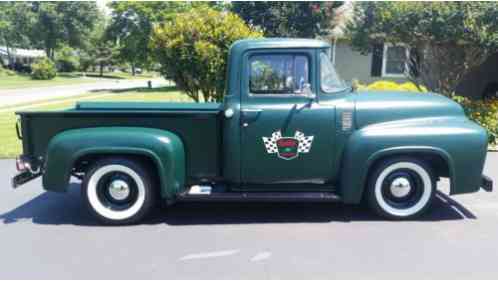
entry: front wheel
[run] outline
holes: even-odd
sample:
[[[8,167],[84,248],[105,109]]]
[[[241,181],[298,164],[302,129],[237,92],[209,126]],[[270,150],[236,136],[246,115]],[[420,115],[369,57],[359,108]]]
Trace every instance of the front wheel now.
[[[402,157],[385,160],[378,165],[370,176],[367,188],[367,199],[371,208],[377,213],[382,216],[391,219],[408,219],[416,217],[423,213],[428,208],[432,201],[436,190],[436,184],[430,167],[423,162],[415,158],[409,157]]]
[[[151,177],[147,171],[137,162],[126,159],[118,158],[108,158],[96,162],[85,175],[82,185],[82,197],[86,206],[92,215],[101,221],[106,224],[118,225],[135,223],[141,220],[153,207],[155,200]]]

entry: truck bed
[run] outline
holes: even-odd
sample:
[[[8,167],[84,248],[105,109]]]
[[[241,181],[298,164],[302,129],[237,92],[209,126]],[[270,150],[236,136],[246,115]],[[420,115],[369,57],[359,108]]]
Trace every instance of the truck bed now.
[[[23,155],[34,158],[45,157],[46,150],[49,142],[55,135],[66,130],[95,127],[141,127],[168,130],[177,134],[183,141],[186,149],[187,169],[187,179],[215,178],[220,175],[220,162],[221,132],[222,128],[220,118],[221,105],[216,103],[169,103],[105,102],[85,102],[77,104],[73,109],[61,111],[42,111],[38,112],[30,111],[16,113],[20,118],[23,143]]]

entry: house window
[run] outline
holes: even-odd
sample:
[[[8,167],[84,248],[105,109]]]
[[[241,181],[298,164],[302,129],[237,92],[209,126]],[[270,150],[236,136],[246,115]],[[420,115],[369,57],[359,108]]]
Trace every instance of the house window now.
[[[407,60],[409,56],[409,49],[405,46],[396,45],[396,46],[392,45],[384,44],[383,56],[382,71],[382,77],[404,77],[407,70],[408,65],[407,64]]]

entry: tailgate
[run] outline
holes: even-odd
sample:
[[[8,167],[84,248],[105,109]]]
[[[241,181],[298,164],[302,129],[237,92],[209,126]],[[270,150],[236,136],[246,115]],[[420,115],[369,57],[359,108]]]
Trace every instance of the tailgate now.
[[[31,133],[29,130],[31,127],[29,124],[29,118],[25,115],[21,113],[16,113],[18,116],[15,127],[16,132],[18,139],[22,141],[22,154],[17,157],[16,162],[16,168],[19,173],[12,178],[11,184],[13,188],[15,188],[42,175],[43,157],[35,156],[30,148],[29,142]]]

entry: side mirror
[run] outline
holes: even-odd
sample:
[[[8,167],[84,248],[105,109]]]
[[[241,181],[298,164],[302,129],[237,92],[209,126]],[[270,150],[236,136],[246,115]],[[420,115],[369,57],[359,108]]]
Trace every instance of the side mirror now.
[[[312,100],[314,100],[316,98],[316,94],[313,93],[311,89],[311,85],[308,83],[304,83],[303,86],[302,91],[302,95]]]

